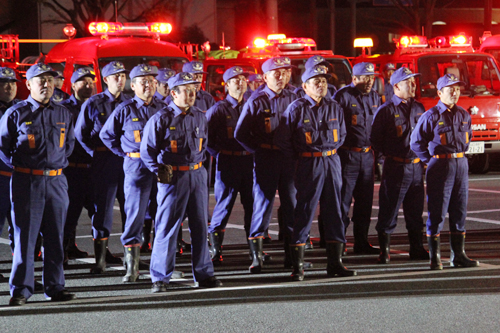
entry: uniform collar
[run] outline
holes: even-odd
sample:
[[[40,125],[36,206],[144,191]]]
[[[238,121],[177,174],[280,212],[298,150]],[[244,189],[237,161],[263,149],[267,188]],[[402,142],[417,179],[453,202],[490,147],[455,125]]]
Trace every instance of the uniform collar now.
[[[172,101],[171,101],[168,106],[173,109],[174,116],[176,117],[182,114],[190,114],[193,112],[184,112]]]
[[[110,99],[111,102],[118,101],[124,101],[123,96],[124,96],[124,92],[122,91],[119,96],[119,97],[115,99],[115,97],[110,93],[108,89],[105,89],[107,90],[103,93]]]
[[[152,98],[150,103],[146,105],[146,102],[140,98],[136,95],[134,95],[133,99],[134,99],[138,108],[145,106],[150,106],[154,105],[155,100]]]
[[[72,94],[69,99],[72,105],[76,106],[78,105],[82,105],[83,103],[77,100],[75,95],[73,94]]]
[[[238,106],[239,102],[234,98],[228,94],[226,97],[226,100],[230,103],[233,108],[236,108]]]
[[[272,99],[278,96],[279,96],[279,95],[268,87],[266,83],[266,85],[264,89],[263,87],[263,91],[268,95],[269,99]]]
[[[404,103],[405,105],[409,105],[412,101],[412,98],[408,99],[410,100],[405,100],[401,98],[394,94],[392,97],[392,101],[395,106],[399,106],[399,104]]]
[[[324,98],[321,99],[320,103],[318,103],[308,95],[306,94],[305,93],[304,97],[308,102],[311,107],[318,106],[316,105],[321,105],[322,103]]]
[[[27,98],[28,103],[31,105],[31,110],[34,111],[38,110],[40,108],[44,108],[45,106],[34,100],[31,95]],[[50,100],[47,104],[48,105],[50,104]]]
[[[154,95],[154,97],[155,97],[159,100],[163,101],[165,100],[167,96],[164,96],[157,91],[156,91]]]
[[[443,103],[442,102],[440,99],[437,105],[438,110],[440,114],[444,113],[445,111],[453,109],[455,106],[454,107],[450,109]]]

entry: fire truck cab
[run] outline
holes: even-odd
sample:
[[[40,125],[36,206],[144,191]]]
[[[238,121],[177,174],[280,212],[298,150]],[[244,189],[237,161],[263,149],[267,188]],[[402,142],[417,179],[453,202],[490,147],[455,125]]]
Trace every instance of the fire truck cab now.
[[[416,99],[425,105],[426,110],[434,106],[438,101],[436,84],[439,77],[449,73],[456,75],[466,85],[461,87],[461,94],[458,105],[470,113],[472,121],[473,136],[467,153],[471,173],[486,173],[489,168],[489,154],[500,152],[500,137],[499,133],[500,113],[500,72],[496,62],[492,55],[480,52],[475,52],[472,47],[472,38],[462,34],[457,36],[441,37],[434,38],[428,42],[425,36],[404,36],[395,42],[398,48],[393,55],[358,57],[353,62],[369,61],[375,64],[379,72],[387,62],[393,62],[397,68],[404,66],[421,75],[417,79]]]
[[[256,38],[251,45],[248,45],[245,51],[239,53],[236,59],[206,59],[204,62],[204,68],[207,73],[205,82],[206,91],[210,92],[214,98],[219,99],[224,98],[224,86],[222,77],[224,72],[229,68],[233,66],[238,66],[242,67],[244,71],[254,73],[262,73],[261,66],[269,58],[280,56],[286,56],[291,59],[291,63],[295,66],[292,71],[292,77],[289,83],[299,88],[302,85],[301,76],[305,68],[305,63],[307,59],[314,55],[322,55],[330,64],[329,72],[333,75],[332,82],[338,89],[352,82],[352,68],[350,62],[346,57],[338,55],[334,55],[331,50],[316,50],[316,44],[314,40],[309,38],[288,38],[284,35],[280,34],[274,35],[269,35],[267,39],[261,38]]]

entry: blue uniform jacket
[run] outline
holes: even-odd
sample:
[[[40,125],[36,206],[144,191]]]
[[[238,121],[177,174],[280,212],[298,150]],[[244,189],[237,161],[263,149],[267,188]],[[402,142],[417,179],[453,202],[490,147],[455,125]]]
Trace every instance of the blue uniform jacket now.
[[[433,155],[458,153],[468,151],[470,140],[472,136],[471,123],[471,118],[468,112],[456,105],[449,109],[440,100],[437,105],[425,112],[420,118],[411,136],[411,148],[421,160],[427,163]]]
[[[334,99],[338,102],[343,109],[346,126],[347,135],[344,144],[347,147],[366,147],[371,146],[370,137],[372,121],[375,113],[381,103],[380,97],[375,90],[372,89],[368,94],[364,94],[355,87],[354,83],[343,87],[334,95]]]
[[[2,101],[0,101],[0,118],[4,115],[7,109],[21,101],[22,100],[16,99],[15,99],[10,102],[11,103],[6,103]],[[0,159],[0,170],[3,171],[11,172],[12,170],[11,168],[6,165]]]
[[[68,161],[73,163],[92,164],[92,158],[85,150],[81,145],[78,140],[75,140],[75,144],[74,149],[71,155],[68,159]],[[74,95],[58,104],[65,106],[72,114],[72,122],[74,126],[81,110],[82,103],[77,100]]]
[[[89,155],[93,156],[94,150],[99,147],[105,147],[100,138],[99,134],[105,122],[117,106],[131,97],[122,93],[119,95],[118,99],[115,100],[114,96],[107,90],[106,91],[98,94],[91,97],[82,105],[82,109],[78,117],[75,127],[75,136]]]
[[[371,134],[371,142],[374,149],[386,156],[397,157],[407,159],[412,159],[416,157],[415,153],[410,148],[410,137],[420,117],[425,112],[425,108],[421,103],[414,100],[413,98],[408,101],[403,100],[394,94],[391,100],[385,103],[378,109],[374,117]]]
[[[240,103],[228,94],[224,100],[218,102],[207,111],[206,115],[208,122],[208,138],[207,149],[212,156],[216,157],[220,150],[239,151],[243,151],[245,150],[234,137],[234,132],[243,107],[243,101]]]
[[[263,144],[269,145],[273,145],[274,133],[279,124],[281,117],[289,105],[296,99],[296,95],[286,88],[278,95],[264,84],[264,88],[260,91],[257,90],[245,104],[241,115],[236,126],[235,137],[246,150],[253,153]]]
[[[297,157],[304,152],[322,152],[337,149],[343,144],[346,134],[343,111],[339,104],[333,100],[323,98],[319,104],[307,95],[303,98],[299,98],[289,105],[282,117],[280,125],[276,131],[274,138],[275,143],[282,151],[285,155]]]
[[[13,166],[41,170],[51,170],[65,168],[68,164],[68,158],[73,150],[75,140],[71,112],[64,107],[50,101],[46,108],[41,105],[30,96],[24,101],[20,102],[8,109],[0,121],[0,158],[9,167]]]
[[[104,125],[99,135],[103,143],[115,154],[124,158],[127,153],[139,152],[141,140],[144,128],[148,120],[155,114],[167,106],[162,102],[154,97],[148,106],[143,100],[136,96],[120,104],[113,112]]]
[[[327,92],[326,96],[323,98],[327,98],[332,99],[335,94],[337,90],[335,86],[331,84],[328,83]],[[297,96],[297,97],[301,98],[305,96],[306,95],[304,90],[301,86],[297,88],[296,88],[294,92]]]
[[[194,106],[201,110],[201,111],[205,112],[215,104],[215,101],[211,94],[203,90],[199,90],[201,91],[196,92],[196,98]]]
[[[171,95],[164,96],[157,91],[156,91],[154,95],[154,99],[155,98],[165,103],[166,103],[166,99]]]
[[[207,120],[204,112],[195,107],[191,107],[187,113],[183,112],[172,101],[165,110],[165,112],[158,112],[148,121],[144,130],[144,135],[140,147],[141,158],[145,164],[152,172],[157,173],[158,164],[181,165],[185,165],[203,162],[207,143]]]
[[[391,100],[393,95],[394,95],[394,89],[392,85],[388,82],[385,82],[384,85],[384,90],[385,100],[386,102]]]

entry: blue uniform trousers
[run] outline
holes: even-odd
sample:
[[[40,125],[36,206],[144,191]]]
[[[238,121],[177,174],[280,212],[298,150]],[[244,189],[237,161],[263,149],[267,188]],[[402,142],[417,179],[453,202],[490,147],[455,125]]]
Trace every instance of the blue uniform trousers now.
[[[11,275],[9,280],[11,296],[23,295],[28,299],[34,292],[34,253],[36,241],[40,232],[43,236],[44,256],[43,281],[45,294],[49,297],[64,289],[65,281],[63,267],[64,254],[63,249],[63,230],[69,201],[67,192],[68,187],[65,175],[53,176],[38,176],[14,172],[11,183],[12,197],[12,213],[14,229],[14,238],[15,244]]]
[[[92,218],[95,212],[93,197],[93,185],[91,177],[91,172],[89,168],[72,167],[68,167],[63,171],[67,179],[68,187],[69,204],[67,216],[64,228],[64,238],[69,239],[74,238],[77,225],[83,208],[87,210],[89,218]]]
[[[345,242],[345,231],[341,211],[341,194],[342,180],[340,159],[337,154],[327,157],[300,158],[295,178],[295,184],[297,191],[297,204],[295,209],[292,244],[305,244],[310,231],[312,222],[319,201],[320,204],[320,214],[323,219],[324,229],[325,241]]]
[[[424,204],[423,163],[407,164],[395,161],[387,157],[384,163],[383,172],[379,193],[379,208],[378,221],[376,227],[377,233],[383,233],[392,234],[396,228],[399,209],[403,204],[404,216],[407,230],[411,232],[416,232],[421,233],[423,222],[422,216]]]
[[[210,257],[207,239],[207,173],[204,167],[191,171],[174,171],[171,185],[158,183],[158,193],[157,197],[158,207],[155,224],[155,240],[151,256],[150,271],[152,282],[162,281],[168,283],[174,270],[178,232],[185,214],[187,213],[191,238],[191,256],[193,276],[195,281],[201,281],[214,275],[213,265]]]
[[[124,231],[121,237],[121,241],[124,246],[128,245],[141,244],[142,240],[141,234],[148,205],[150,199],[154,200],[156,196],[156,177],[144,164],[140,158],[133,158],[127,157],[124,161],[123,169],[125,174],[124,185],[126,221]],[[155,212],[150,212],[152,219],[155,215]]]
[[[94,239],[108,238],[111,232],[113,220],[113,208],[116,197],[122,206],[124,200],[123,189],[124,178],[123,165],[123,158],[116,155],[109,151],[103,152],[95,152],[92,165],[92,181],[94,185],[94,195],[95,213],[92,220],[93,234]]]
[[[282,212],[285,235],[291,236],[293,232],[294,211],[296,204],[296,190],[294,184],[294,178],[296,161],[292,157],[287,157],[281,152],[277,150],[267,149],[261,149],[256,151],[254,158],[254,176],[253,193],[254,201],[252,218],[250,230],[250,238],[263,237],[265,231],[269,226],[274,202],[277,189],[280,197],[280,205]]]
[[[10,181],[11,177],[9,176],[0,174],[0,235],[1,235],[4,225],[6,219],[10,220],[10,212],[11,208],[10,199]],[[7,173],[12,171],[6,171],[0,170]]]
[[[374,156],[372,150],[365,152],[356,152],[343,149],[339,149],[338,153],[340,157],[342,166],[342,190],[341,194],[342,202],[342,212],[345,228],[347,228],[350,222],[349,216],[349,212],[352,201],[354,199],[353,213],[352,218],[353,223],[357,223],[362,226],[369,226],[370,222],[373,201],[374,179]]]
[[[428,165],[426,173],[427,193],[428,206],[427,235],[432,236],[439,235],[443,227],[446,214],[449,213],[449,226],[450,232],[465,232],[465,221],[467,213],[468,189],[468,163],[467,158],[462,158],[440,159],[432,158]]]
[[[253,208],[253,198],[252,194],[253,182],[253,155],[239,156],[226,155],[219,153],[217,157],[217,162],[216,177],[214,187],[216,203],[213,212],[209,232],[219,231],[223,231],[227,224],[238,193],[240,193],[240,197],[244,210],[244,226],[246,231],[249,232]]]

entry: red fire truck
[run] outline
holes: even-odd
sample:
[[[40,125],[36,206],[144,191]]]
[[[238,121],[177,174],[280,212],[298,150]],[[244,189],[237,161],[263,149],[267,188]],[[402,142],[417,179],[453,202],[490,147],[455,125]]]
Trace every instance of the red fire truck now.
[[[472,121],[473,137],[467,154],[469,158],[470,172],[475,173],[486,173],[489,168],[489,160],[490,154],[500,152],[500,135],[499,131],[500,115],[500,72],[496,62],[492,55],[480,52],[475,52],[472,47],[472,37],[462,34],[454,36],[433,38],[428,42],[425,36],[403,36],[396,41],[397,49],[393,55],[370,56],[358,57],[353,60],[354,63],[369,61],[375,64],[379,72],[387,62],[393,62],[398,68],[404,66],[422,75],[417,78],[417,99],[428,109],[435,105],[438,101],[436,85],[437,79],[445,74],[452,73],[466,83],[461,89],[461,96],[458,104],[471,114]]]

